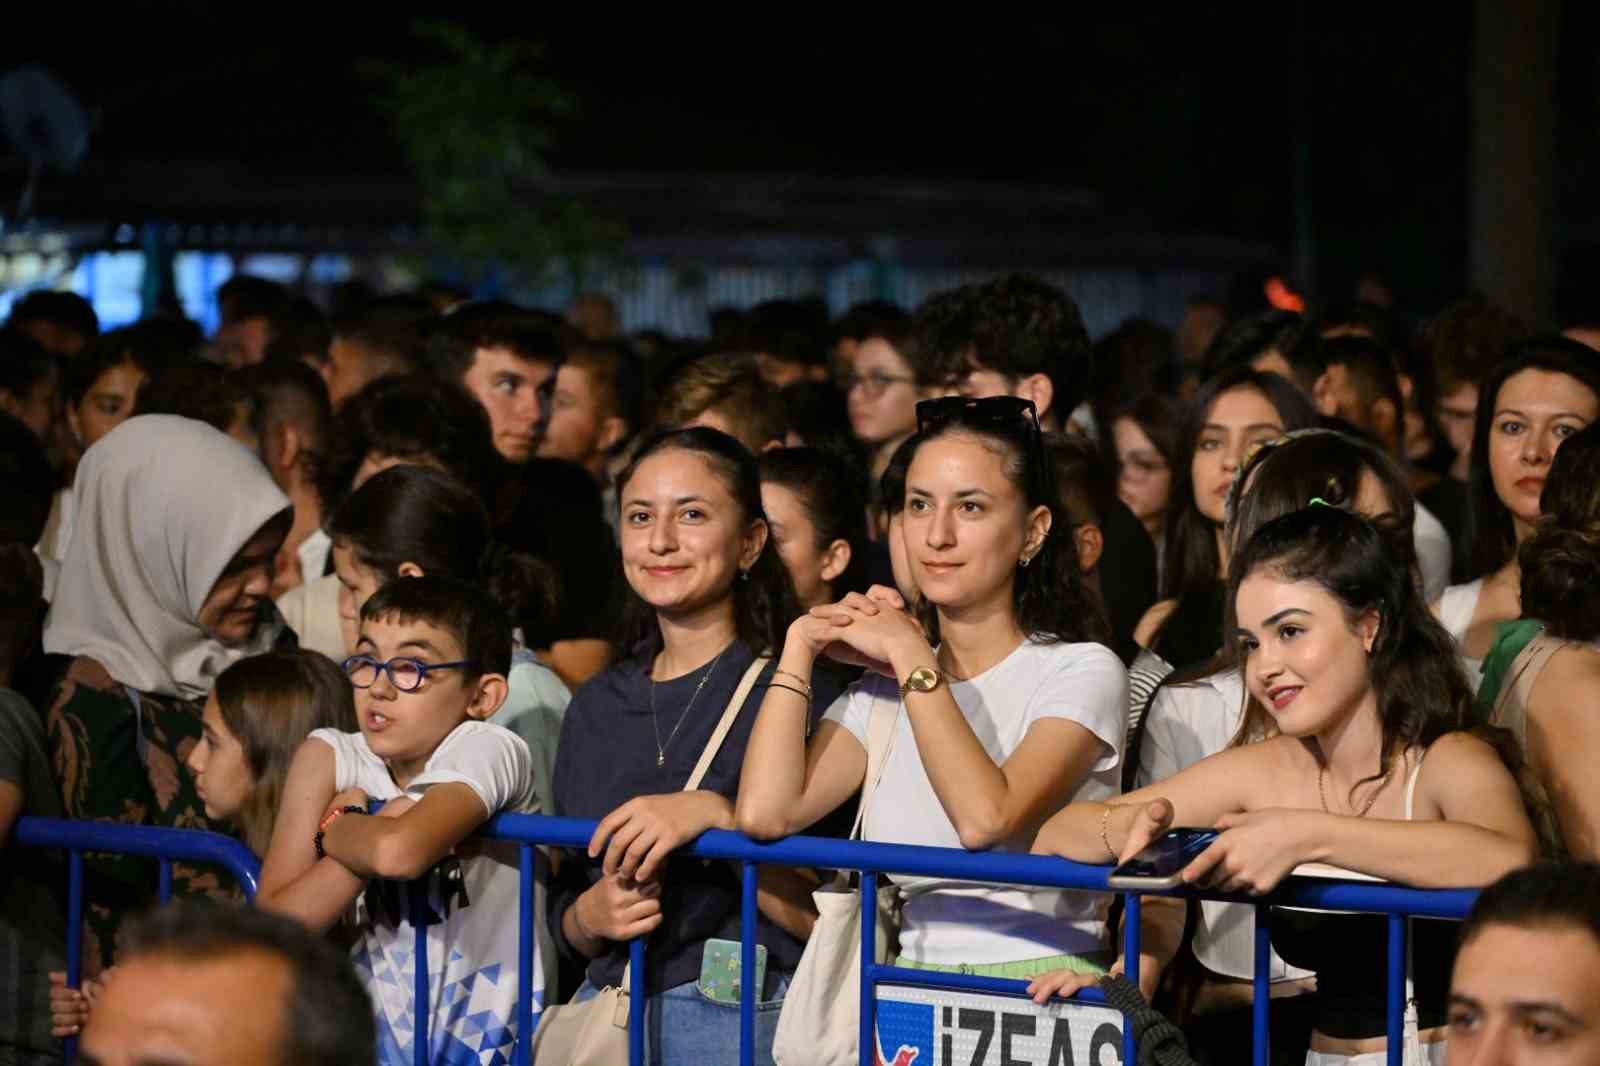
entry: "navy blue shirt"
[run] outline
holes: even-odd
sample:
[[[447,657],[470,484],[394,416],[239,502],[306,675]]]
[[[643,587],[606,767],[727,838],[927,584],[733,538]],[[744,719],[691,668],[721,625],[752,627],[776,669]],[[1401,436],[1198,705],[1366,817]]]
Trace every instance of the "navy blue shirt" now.
[[[673,793],[683,788],[754,655],[742,642],[736,642],[721,656],[689,714],[665,748],[665,764],[657,767],[657,731],[665,741],[683,713],[706,669],[656,684],[656,728],[652,726],[650,665],[655,652],[644,648],[601,673],[578,690],[565,712],[552,781],[554,814],[596,820],[638,796]],[[647,989],[652,993],[699,979],[704,941],[714,938],[739,941],[740,879],[731,864],[673,856],[661,870],[663,922],[646,942]],[[746,747],[775,666],[771,662],[763,669],[699,787],[735,800]],[[580,960],[562,934],[562,917],[578,896],[601,877],[601,860],[569,852],[551,892],[547,915],[559,950]],[[798,964],[803,945],[761,915],[756,940],[768,948],[767,996],[779,973],[792,971]],[[627,944],[616,944],[588,964],[587,975],[594,987],[620,984],[628,957]],[[838,693],[820,675],[814,681],[813,725]]]

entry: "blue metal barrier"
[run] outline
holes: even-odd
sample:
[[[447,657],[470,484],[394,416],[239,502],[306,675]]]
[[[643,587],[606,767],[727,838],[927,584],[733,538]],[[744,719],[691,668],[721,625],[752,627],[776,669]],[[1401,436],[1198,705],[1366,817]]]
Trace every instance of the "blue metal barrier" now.
[[[876,1011],[878,985],[889,984],[1026,997],[1027,982],[902,968],[874,962],[877,876],[893,874],[1104,892],[1110,867],[1084,865],[1050,857],[854,842],[798,836],[763,844],[731,832],[710,831],[680,853],[736,863],[741,875],[742,973],[755,973],[756,884],[760,865],[852,870],[861,871],[862,943],[860,1062],[872,1066],[877,1052]],[[1406,917],[1461,919],[1478,895],[1475,890],[1422,891],[1392,885],[1293,877],[1268,898],[1204,895],[1255,906],[1254,1064],[1265,1066],[1269,1049],[1268,968],[1271,906],[1287,906],[1388,915],[1387,1015],[1388,1063],[1400,1066],[1404,1004]],[[226,866],[253,899],[259,864],[240,843],[213,833],[26,818],[19,820],[15,838],[21,845],[66,849],[69,853],[69,984],[77,986],[82,906],[82,852],[117,852],[156,857],[162,861],[162,899],[170,889],[170,862],[175,859],[211,862]],[[546,861],[537,846],[586,849],[596,822],[533,815],[501,814],[487,823],[481,835],[520,846],[519,957],[530,964],[534,954],[535,895]],[[631,1062],[643,1063],[646,993],[644,940],[630,943],[631,965],[629,1038]],[[426,924],[416,920],[416,1063],[428,1062],[429,1028]],[[518,1036],[514,1061],[523,1066],[530,1061],[533,1028],[532,969],[525,963],[519,970]],[[1123,950],[1130,981],[1138,982],[1140,906],[1138,894],[1126,894]],[[741,982],[741,1066],[752,1063],[755,1031],[755,982]],[[1132,1028],[1124,1028],[1123,1066],[1137,1061]],[[1105,1003],[1098,989],[1087,989],[1074,998],[1079,1002]],[[1177,890],[1151,895],[1195,895]]]
[[[173,861],[203,862],[223,867],[239,885],[248,900],[255,900],[261,863],[245,845],[227,836],[205,831],[136,826],[105,822],[25,817],[17,819],[12,838],[19,846],[62,850],[67,853],[68,903],[66,934],[67,986],[76,988],[80,986],[83,903],[83,857],[86,852],[117,853],[158,859],[158,900],[164,904],[171,896]],[[76,1037],[64,1040],[66,1063],[76,1059]]]

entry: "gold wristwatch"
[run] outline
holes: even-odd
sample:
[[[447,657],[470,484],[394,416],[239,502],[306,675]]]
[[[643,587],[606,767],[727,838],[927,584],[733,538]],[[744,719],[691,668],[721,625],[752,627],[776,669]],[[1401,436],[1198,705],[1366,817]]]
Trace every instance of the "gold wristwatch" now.
[[[945,681],[944,675],[937,669],[929,666],[921,666],[912,670],[900,687],[902,698],[912,693],[928,693],[933,691]]]

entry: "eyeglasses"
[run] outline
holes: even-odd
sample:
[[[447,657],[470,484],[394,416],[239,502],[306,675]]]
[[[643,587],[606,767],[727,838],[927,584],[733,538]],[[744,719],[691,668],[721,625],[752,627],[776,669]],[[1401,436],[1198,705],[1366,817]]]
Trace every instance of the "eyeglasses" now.
[[[847,394],[859,387],[867,398],[875,398],[883,394],[891,385],[905,383],[914,383],[916,379],[910,376],[885,374],[880,372],[871,372],[863,375],[846,374],[839,377],[838,384],[842,391]]]
[[[410,657],[396,657],[385,662],[363,655],[347,657],[341,666],[354,687],[366,690],[376,683],[380,673],[385,674],[395,689],[405,692],[416,691],[423,683],[431,671],[455,668],[477,669],[479,665],[476,661],[464,660],[442,663],[430,663]]]
[[[1123,474],[1135,480],[1141,481],[1168,471],[1170,466],[1165,461],[1139,456],[1130,456],[1121,462],[1121,470]]]

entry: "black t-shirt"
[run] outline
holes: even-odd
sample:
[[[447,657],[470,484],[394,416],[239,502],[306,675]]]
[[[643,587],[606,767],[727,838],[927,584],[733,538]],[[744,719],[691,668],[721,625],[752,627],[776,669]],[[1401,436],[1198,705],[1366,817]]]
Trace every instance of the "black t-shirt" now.
[[[599,674],[575,694],[564,715],[552,783],[554,814],[597,820],[636,796],[669,794],[683,788],[754,654],[740,641],[723,653],[679,729],[665,747],[665,765],[657,767],[657,730],[664,741],[678,722],[707,668],[656,685],[656,728],[652,727],[649,668],[654,652],[643,648]],[[712,938],[739,940],[740,875],[728,864],[677,856],[668,860],[661,873],[663,922],[647,940],[647,989],[652,993],[696,980],[700,974],[703,943]],[[735,801],[746,746],[775,665],[767,664],[699,786]],[[601,874],[601,860],[569,852],[550,894],[548,917],[559,950],[576,958],[560,929],[565,912]],[[778,974],[797,967],[803,945],[761,915],[756,940],[768,949],[768,996]],[[597,987],[620,984],[628,955],[627,944],[617,944],[587,965],[588,980]],[[814,682],[813,723],[836,696]]]
[[[1122,501],[1114,499],[1102,520],[1104,547],[1098,566],[1101,590],[1111,628],[1113,648],[1127,666],[1139,651],[1133,640],[1133,632],[1146,611],[1157,601],[1157,565],[1155,547],[1149,533]]]

